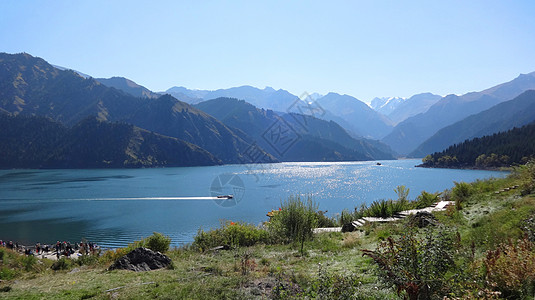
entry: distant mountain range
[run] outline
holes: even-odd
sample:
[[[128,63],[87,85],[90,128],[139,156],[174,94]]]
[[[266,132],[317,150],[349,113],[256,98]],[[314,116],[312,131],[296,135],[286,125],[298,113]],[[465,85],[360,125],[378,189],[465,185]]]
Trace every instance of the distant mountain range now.
[[[185,101],[193,104],[201,102],[205,100],[209,100],[223,97],[240,99],[245,100],[255,106],[260,108],[269,109],[276,111],[285,112],[291,107],[294,102],[299,101],[300,98],[282,89],[276,90],[270,87],[260,89],[250,86],[241,86],[227,89],[220,89],[212,91],[206,90],[192,90],[182,87],[173,87],[165,91],[180,100],[183,95],[187,97]]]
[[[396,155],[418,157],[442,150],[451,145],[467,139],[497,132],[524,125],[533,120],[532,93],[527,93],[513,100],[522,93],[535,88],[535,72],[522,75],[511,81],[480,92],[473,92],[461,96],[451,95],[443,97],[429,93],[418,94],[406,99],[397,97],[387,98],[375,98],[370,106],[352,96],[329,93],[325,95],[305,93],[299,97],[281,89],[277,90],[269,87],[262,89],[246,86],[215,90],[193,90],[182,87],[173,87],[163,93],[156,93],[124,77],[94,79],[88,75],[61,67],[52,66],[42,59],[24,53],[15,55],[0,53],[0,113],[16,116],[42,116],[58,122],[69,129],[91,116],[102,122],[116,122],[158,134],[163,138],[172,138],[197,148],[183,148],[196,153],[208,152],[215,160],[206,155],[206,164],[220,163],[254,163],[258,156],[264,157],[262,162],[317,160],[326,161],[389,159]],[[291,147],[283,149],[269,142],[265,135],[276,123],[278,131],[290,134]],[[251,157],[249,151],[254,148],[257,156]]]
[[[308,115],[288,114],[278,114],[270,110],[260,109],[242,100],[231,98],[218,98],[196,104],[196,107],[215,117],[228,126],[237,128],[252,137],[256,143],[276,156],[280,161],[314,161],[395,159],[388,146],[382,145],[377,141],[371,141],[364,139],[354,139],[344,129],[334,122],[325,121]],[[295,143],[287,152],[273,141],[270,129],[281,125],[294,133],[296,138]]]
[[[243,86],[227,89],[221,89],[213,91],[203,90],[192,90],[182,87],[174,87],[167,90],[166,92],[181,100],[194,104],[204,101],[222,97],[239,99],[244,100],[259,108],[269,109],[276,112],[289,113],[291,112],[305,114],[330,121],[334,121],[338,123],[345,129],[355,136],[359,136],[376,139],[382,138],[391,131],[392,127],[391,121],[381,114],[375,111],[363,102],[351,96],[332,93],[322,96],[314,93],[301,95],[301,98],[281,89],[278,90],[268,87],[261,89],[249,86]],[[308,107],[309,102],[314,102]]]
[[[382,138],[392,130],[392,122],[386,117],[371,108],[363,102],[349,95],[342,95],[335,93],[328,93],[328,94],[316,100],[322,108],[345,121],[350,130],[364,137],[378,139]]]
[[[55,153],[69,145],[73,150],[97,144],[99,153],[114,153],[114,159],[98,157],[91,153],[77,158],[68,158],[70,154],[61,154],[59,159],[55,154],[32,163],[44,167],[86,166],[99,167],[112,167],[186,165],[207,165],[221,163],[258,163],[248,152],[253,147],[256,154],[262,156],[262,162],[274,162],[283,157],[276,149],[265,150],[258,142],[258,135],[250,136],[248,125],[240,128],[232,123],[225,123],[191,105],[181,101],[170,95],[159,95],[125,78],[98,79],[86,78],[71,70],[61,70],[40,59],[24,53],[15,55],[0,53],[0,113],[15,117],[25,117],[41,116],[60,124],[53,131],[69,139],[54,139]],[[285,123],[297,127],[299,122],[308,122],[311,127],[295,130],[300,147],[287,148],[285,159],[333,161],[393,158],[388,147],[377,141],[355,140],[343,129],[333,122],[327,122],[305,115],[292,113],[281,116]],[[264,97],[257,96],[258,103],[279,99],[280,107],[295,103],[300,100],[284,90],[263,89]],[[19,142],[9,140],[12,145],[18,145],[20,151],[25,152],[24,122],[18,122],[8,119],[13,124],[12,132],[17,132],[20,138]],[[258,89],[245,87],[232,90],[242,92],[244,96],[256,95]],[[103,145],[94,137],[93,132],[107,136]],[[180,158],[172,159],[167,155],[174,150]],[[83,163],[85,157],[92,162]],[[91,128],[98,128],[104,131],[96,131]],[[190,158],[187,163],[181,158]],[[11,154],[17,152],[10,147]],[[0,165],[3,169],[11,165]],[[214,94],[227,92],[221,90]],[[274,121],[268,117],[265,121]],[[1,143],[7,143],[7,137]],[[88,116],[92,122],[87,121]]]
[[[413,96],[400,103],[386,116],[396,125],[405,120],[413,116],[417,115],[421,113],[425,113],[430,107],[439,101],[443,97],[430,93],[422,93]]]
[[[394,111],[397,107],[403,103],[407,99],[400,97],[376,97],[371,101],[370,106],[376,111],[382,114],[387,116]]]
[[[460,143],[468,139],[490,135],[494,133],[506,131],[515,127],[520,127],[535,121],[535,90],[528,90],[512,100],[503,102],[477,114],[472,115],[460,121],[441,129],[430,138],[423,143],[414,151],[408,157],[423,157],[428,154],[446,149],[448,146]]]
[[[381,140],[391,146],[393,150],[403,155],[406,155],[413,151],[420,145],[442,128],[461,120],[473,114],[476,114],[497,104],[512,99],[527,90],[535,89],[535,71],[533,73],[522,75],[511,81],[480,92],[473,92],[461,96],[449,95],[441,99],[433,105],[425,112],[409,118],[403,121],[396,126],[391,133]]]

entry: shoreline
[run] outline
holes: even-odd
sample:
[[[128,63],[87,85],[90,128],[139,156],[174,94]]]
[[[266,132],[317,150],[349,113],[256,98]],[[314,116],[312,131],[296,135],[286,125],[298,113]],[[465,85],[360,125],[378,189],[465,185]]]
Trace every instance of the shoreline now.
[[[488,171],[509,172],[513,171],[513,167],[512,166],[508,167],[486,167],[466,166],[430,166],[422,164],[421,164],[414,166],[417,167],[421,168],[438,169],[449,169],[470,170],[475,170]]]

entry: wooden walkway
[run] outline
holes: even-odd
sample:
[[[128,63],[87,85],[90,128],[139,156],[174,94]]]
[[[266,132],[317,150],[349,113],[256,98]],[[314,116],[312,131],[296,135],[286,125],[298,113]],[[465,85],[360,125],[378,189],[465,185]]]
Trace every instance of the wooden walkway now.
[[[390,222],[397,221],[406,217],[410,215],[415,214],[419,212],[427,212],[442,211],[446,210],[446,207],[450,205],[454,205],[454,201],[440,201],[433,206],[421,209],[416,209],[404,211],[401,212],[395,216],[390,218],[365,217],[358,220],[351,222],[355,228],[363,226],[367,223],[380,222]],[[326,228],[316,228],[312,231],[315,233],[334,232],[341,232],[342,227],[328,227]]]

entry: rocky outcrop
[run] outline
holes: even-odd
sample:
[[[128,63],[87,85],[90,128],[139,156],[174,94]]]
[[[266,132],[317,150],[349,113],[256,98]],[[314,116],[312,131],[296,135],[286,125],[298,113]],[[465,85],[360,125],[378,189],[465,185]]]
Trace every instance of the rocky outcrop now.
[[[149,249],[145,248],[137,248],[132,251],[124,256],[120,258],[111,265],[107,270],[114,270],[118,269],[136,271],[136,272],[145,271],[149,271],[164,268],[166,268],[171,265],[172,262],[170,258],[163,254],[159,252],[155,252]]]

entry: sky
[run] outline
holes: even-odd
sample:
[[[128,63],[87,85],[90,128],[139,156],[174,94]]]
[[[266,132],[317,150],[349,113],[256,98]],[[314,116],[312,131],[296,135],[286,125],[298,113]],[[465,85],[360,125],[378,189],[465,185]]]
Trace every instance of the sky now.
[[[154,91],[163,91],[174,86],[210,90],[245,85],[289,90],[293,94],[334,92],[351,95],[368,103],[375,97],[405,97],[424,92],[446,95],[477,91],[511,80],[521,74],[535,71],[535,1],[494,1],[490,0],[456,1],[379,1],[132,1],[46,1],[0,0],[0,52],[15,53],[25,52],[42,58],[53,64],[69,68],[97,77],[123,76]]]

